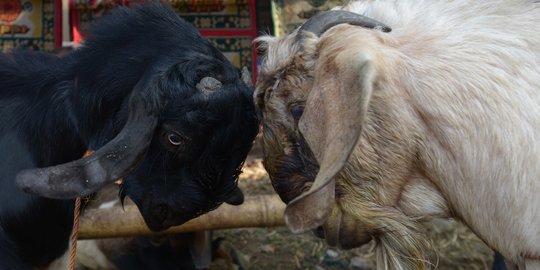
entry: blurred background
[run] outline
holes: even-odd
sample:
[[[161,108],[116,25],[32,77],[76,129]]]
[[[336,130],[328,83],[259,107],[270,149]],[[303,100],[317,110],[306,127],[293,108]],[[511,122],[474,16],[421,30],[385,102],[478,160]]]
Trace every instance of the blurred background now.
[[[262,34],[281,35],[295,28],[307,18],[320,11],[342,4],[346,0],[305,0],[299,1],[291,0],[166,0],[170,5],[174,7],[178,14],[198,28],[202,35],[206,37],[229,58],[232,63],[239,67],[247,66],[251,71],[256,71],[257,63],[257,57],[252,42],[255,37]],[[85,33],[93,21],[117,6],[131,6],[144,0],[0,0],[0,49],[4,52],[16,47],[22,47],[45,51],[61,53],[80,44],[84,39]]]

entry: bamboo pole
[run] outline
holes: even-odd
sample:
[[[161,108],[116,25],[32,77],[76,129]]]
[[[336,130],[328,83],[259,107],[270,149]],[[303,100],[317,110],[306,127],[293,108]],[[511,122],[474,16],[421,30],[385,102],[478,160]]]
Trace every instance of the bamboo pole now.
[[[120,207],[115,207],[107,209],[87,209],[80,220],[79,239],[90,239],[116,237],[120,237],[174,233],[178,233],[203,230],[236,228],[255,227],[267,227],[284,226],[284,220],[283,213],[286,205],[275,195],[260,195],[258,196],[248,196],[243,204],[238,206],[223,204],[217,209],[190,221],[180,226],[173,227],[163,232],[157,233],[151,232],[145,224],[136,206],[132,204],[125,206],[125,211]]]

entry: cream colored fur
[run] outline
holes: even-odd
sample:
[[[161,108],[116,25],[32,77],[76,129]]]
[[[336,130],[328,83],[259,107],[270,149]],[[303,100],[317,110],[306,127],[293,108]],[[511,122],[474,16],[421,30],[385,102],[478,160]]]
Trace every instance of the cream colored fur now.
[[[366,118],[357,120],[363,125],[360,138],[344,169],[335,177],[336,188],[342,196],[336,197],[335,207],[356,219],[359,226],[374,234],[379,244],[379,269],[407,269],[417,261],[426,259],[425,253],[429,247],[422,235],[421,220],[431,217],[452,217],[462,221],[490,246],[501,253],[507,260],[525,269],[540,269],[539,261],[530,258],[540,258],[540,33],[540,4],[533,1],[469,1],[398,0],[354,2],[343,8],[365,15],[391,26],[393,30],[389,33],[347,25],[333,27],[319,38],[313,36],[306,39],[301,57],[306,71],[299,75],[284,76],[292,64],[298,65],[298,44],[294,43],[296,33],[280,38],[263,37],[259,40],[268,51],[255,96],[272,87],[274,94],[265,95],[265,120],[271,127],[273,122],[279,122],[281,127],[296,129],[288,120],[287,104],[307,100],[313,83],[314,69],[323,63],[353,61],[361,54],[375,65],[376,76]],[[413,256],[412,261],[397,257]],[[421,262],[419,268],[430,266]]]

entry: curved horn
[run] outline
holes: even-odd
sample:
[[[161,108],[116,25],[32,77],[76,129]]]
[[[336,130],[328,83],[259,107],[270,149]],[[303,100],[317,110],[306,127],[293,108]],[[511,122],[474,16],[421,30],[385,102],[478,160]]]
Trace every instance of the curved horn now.
[[[206,95],[215,91],[222,87],[222,83],[218,80],[212,77],[203,77],[200,82],[196,84],[196,88],[204,94]]]
[[[391,28],[383,23],[359,14],[347,11],[341,10],[331,10],[329,11],[321,12],[307,20],[299,29],[299,36],[301,40],[303,31],[311,32],[318,36],[319,36],[332,27],[339,24],[348,23],[348,24],[360,26],[368,28],[380,28],[384,32],[390,32]]]
[[[70,199],[91,194],[104,186],[120,178],[124,177],[138,165],[139,161],[143,158],[150,143],[158,120],[159,104],[157,97],[152,95],[157,92],[156,85],[151,78],[145,76],[138,82],[129,98],[128,106],[128,119],[124,127],[116,137],[99,149],[91,156],[55,166],[23,170],[17,174],[16,179],[17,183],[24,191],[49,198],[62,199]]]

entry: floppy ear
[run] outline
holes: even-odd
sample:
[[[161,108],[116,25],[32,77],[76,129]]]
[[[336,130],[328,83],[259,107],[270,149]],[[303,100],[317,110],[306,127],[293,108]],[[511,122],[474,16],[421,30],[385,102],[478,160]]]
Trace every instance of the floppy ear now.
[[[315,77],[312,89],[308,97],[303,115],[299,122],[299,129],[320,164],[320,169],[310,190],[289,203],[285,212],[285,221],[290,230],[295,233],[299,233],[314,229],[322,225],[333,207],[335,196],[335,183],[334,178],[342,169],[345,165],[358,140],[366,114],[372,92],[372,87],[375,75],[375,68],[368,54],[352,49],[337,52],[321,53],[315,68]]]

